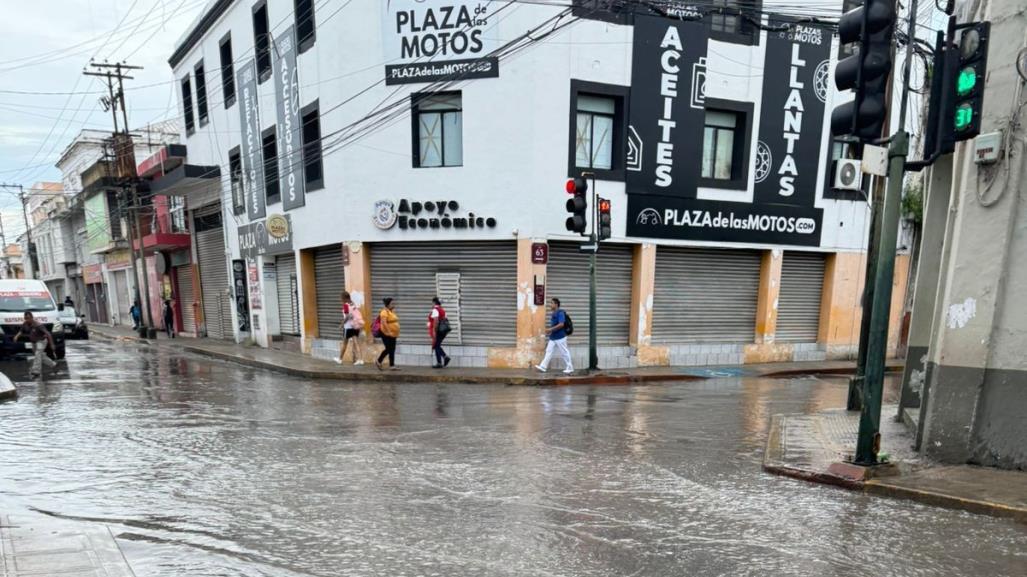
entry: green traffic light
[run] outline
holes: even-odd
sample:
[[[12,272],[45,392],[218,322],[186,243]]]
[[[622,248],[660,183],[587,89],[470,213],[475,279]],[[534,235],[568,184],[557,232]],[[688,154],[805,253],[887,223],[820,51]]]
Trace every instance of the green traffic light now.
[[[963,96],[971,92],[975,88],[977,80],[977,75],[976,70],[972,67],[965,67],[960,72],[957,79],[957,93],[959,96]]]
[[[970,127],[973,121],[974,113],[972,105],[968,103],[962,103],[957,109],[955,113],[954,124],[955,131],[962,131]]]

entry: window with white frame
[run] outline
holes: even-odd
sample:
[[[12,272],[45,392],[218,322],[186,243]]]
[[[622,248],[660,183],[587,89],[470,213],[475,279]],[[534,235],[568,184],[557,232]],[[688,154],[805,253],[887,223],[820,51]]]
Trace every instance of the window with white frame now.
[[[736,134],[739,128],[739,118],[735,112],[714,110],[707,108],[705,116],[703,142],[702,167],[701,178],[720,180],[732,180],[734,172],[734,164],[736,140]]]
[[[414,97],[417,154],[415,159],[417,167],[440,167],[463,166],[462,115],[461,93],[444,93]]]
[[[584,94],[579,94],[577,98],[577,123],[575,143],[575,163],[577,168],[608,170],[613,168],[614,131],[616,113],[616,103],[614,98]]]

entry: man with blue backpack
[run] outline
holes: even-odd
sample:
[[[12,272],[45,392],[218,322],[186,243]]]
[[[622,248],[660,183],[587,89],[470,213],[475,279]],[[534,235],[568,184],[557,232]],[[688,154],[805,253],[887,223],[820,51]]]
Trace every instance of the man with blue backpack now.
[[[574,373],[571,355],[567,345],[567,337],[573,333],[573,323],[569,315],[561,308],[561,304],[559,298],[551,298],[552,310],[550,326],[546,331],[549,339],[544,359],[535,368],[541,372],[546,372],[554,351],[558,351],[565,363],[564,374]]]

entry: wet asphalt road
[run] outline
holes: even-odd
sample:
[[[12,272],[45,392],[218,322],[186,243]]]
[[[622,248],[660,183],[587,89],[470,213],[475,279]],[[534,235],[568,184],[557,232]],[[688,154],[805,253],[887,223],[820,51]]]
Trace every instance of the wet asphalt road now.
[[[23,362],[0,363],[0,368],[20,384],[21,400],[0,405],[0,513],[110,525],[138,576],[297,576],[301,575],[460,576],[798,575],[1023,576],[1027,571],[1027,527],[1008,521],[823,487],[761,473],[760,461],[769,419],[773,413],[813,411],[844,405],[843,379],[748,380],[726,379],[661,386],[546,389],[463,385],[369,385],[305,381],[164,349],[152,350],[132,344],[97,341],[70,345],[67,368],[41,382],[26,382]]]

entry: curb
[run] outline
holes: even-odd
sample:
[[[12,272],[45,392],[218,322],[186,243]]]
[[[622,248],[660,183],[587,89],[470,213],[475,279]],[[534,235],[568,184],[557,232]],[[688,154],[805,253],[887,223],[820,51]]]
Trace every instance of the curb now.
[[[814,371],[799,369],[787,369],[768,372],[758,376],[769,378],[778,378],[802,376],[817,375],[852,375],[856,372],[854,368],[826,368]],[[885,373],[898,373],[904,370],[904,363],[893,363],[885,366]]]
[[[880,480],[872,479],[863,484],[864,492],[894,498],[901,498],[950,509],[963,510],[973,513],[1005,518],[1010,518],[1018,522],[1027,524],[1027,509],[1015,507],[987,501],[963,498],[932,491],[916,489],[889,484]]]
[[[303,378],[344,381],[372,382],[479,384],[499,384],[515,386],[617,385],[657,382],[707,380],[704,376],[682,374],[668,375],[632,375],[602,374],[564,377],[504,376],[446,374],[428,375],[420,373],[386,372],[376,371],[342,372],[292,368],[232,354],[189,345],[180,345],[182,350],[250,367],[264,369]]]

